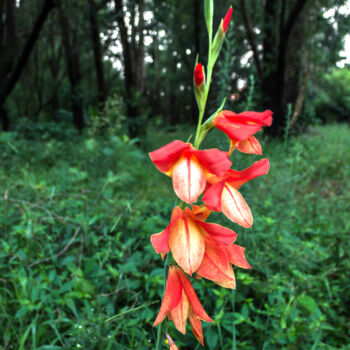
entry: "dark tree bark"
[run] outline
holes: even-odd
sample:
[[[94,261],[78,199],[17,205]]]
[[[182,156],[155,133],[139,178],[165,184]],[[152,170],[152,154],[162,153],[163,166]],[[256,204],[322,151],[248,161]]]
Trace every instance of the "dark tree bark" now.
[[[146,74],[145,59],[144,36],[144,25],[145,27],[144,18],[144,0],[138,0],[139,16],[139,26],[138,30],[139,34],[139,40],[137,60],[138,76],[138,84],[141,95],[145,94],[146,82]]]
[[[157,31],[153,37],[153,41],[154,45],[153,44],[154,55],[153,59],[155,74],[155,99],[154,103],[155,107],[155,114],[158,115],[162,113],[161,92],[161,72],[160,57],[159,42],[158,37],[158,33]]]
[[[62,40],[65,51],[67,71],[71,87],[71,99],[73,115],[73,120],[74,124],[79,131],[83,131],[82,130],[84,126],[83,109],[83,104],[81,94],[80,96],[79,86],[81,78],[79,58],[79,52],[76,34],[71,28],[68,18],[62,6],[58,6],[59,18],[62,34]]]
[[[195,55],[199,55],[200,53],[200,28],[201,24],[200,9],[200,0],[193,0],[193,19],[194,27],[193,25],[194,31],[194,35],[195,51]]]
[[[275,90],[275,85],[276,73],[275,69],[276,63],[276,48],[278,40],[276,35],[278,30],[276,26],[278,16],[277,15],[277,5],[275,0],[266,0],[264,11],[264,22],[263,57],[262,65],[263,69],[263,74],[261,83],[263,95],[263,100],[264,108],[269,108],[273,110]]]
[[[49,22],[49,41],[48,60],[48,65],[51,76],[54,83],[52,89],[52,93],[51,97],[48,102],[43,105],[48,104],[51,108],[51,114],[53,118],[53,121],[57,122],[56,114],[59,104],[58,93],[58,87],[61,82],[59,78],[60,66],[60,60],[62,55],[62,51],[60,48],[57,55],[56,52],[56,36],[54,16],[52,16]]]
[[[251,48],[253,52],[253,55],[259,78],[261,80],[263,75],[263,71],[257,47],[257,45],[253,31],[249,14],[247,9],[245,0],[241,0],[241,8],[243,16],[244,23]]]
[[[131,48],[128,39],[127,30],[124,19],[123,6],[123,0],[115,0],[115,8],[117,16],[117,22],[122,46],[124,66],[124,76],[126,96],[126,103],[128,118],[128,123],[129,135],[132,139],[138,137],[140,133],[140,129],[138,121],[139,113],[137,105],[133,100],[136,89],[135,82],[135,75],[133,69],[133,65]]]
[[[0,51],[2,51],[3,32],[4,28],[3,22],[4,12],[4,0],[0,0]]]
[[[281,25],[280,34],[279,48],[278,53],[276,81],[276,86],[274,102],[274,113],[275,113],[273,125],[267,131],[269,135],[276,136],[282,135],[286,124],[285,111],[284,112],[285,106],[283,102],[285,89],[286,61],[288,45],[292,30],[296,23],[303,9],[306,4],[307,0],[297,0],[297,1],[289,16],[286,25]],[[284,23],[283,16],[281,19],[281,23],[285,24]],[[282,16],[284,15],[283,6],[282,8]],[[283,2],[284,5],[285,0]]]
[[[26,64],[47,17],[51,10],[54,8],[55,4],[54,0],[45,0],[42,8],[36,20],[29,36],[25,43],[23,48],[16,62],[14,56],[13,61],[6,67],[10,67],[10,69],[0,72],[0,122],[2,121],[3,130],[7,130],[9,123],[7,113],[3,106],[7,98],[11,93],[16,85]],[[15,25],[14,21],[15,19],[14,15],[15,7],[15,0],[6,0],[6,5],[9,5],[6,10],[10,10],[9,18],[7,18],[5,23],[7,40],[15,40],[15,32],[13,32]],[[0,67],[4,67],[2,62],[0,58]],[[3,52],[0,52],[0,57],[3,57]],[[8,44],[12,46],[13,42]]]
[[[272,136],[283,136],[286,123],[286,117],[285,112],[286,102],[285,98],[286,92],[287,56],[288,47],[292,31],[299,18],[301,13],[308,0],[296,0],[286,22],[285,20],[287,1],[285,0],[278,2],[274,0],[265,0],[264,11],[264,23],[263,56],[262,60],[260,60],[255,39],[246,5],[245,0],[240,0],[247,36],[254,55],[254,60],[259,76],[263,95],[262,102],[265,107],[274,111],[274,122],[270,128],[266,128],[265,132]]]
[[[96,6],[94,0],[88,0],[89,4],[89,16],[91,31],[91,38],[93,46],[94,57],[96,70],[97,82],[98,89],[99,93],[99,100],[101,107],[104,105],[106,97],[106,89],[104,71],[102,52],[99,28],[97,16],[97,11]]]

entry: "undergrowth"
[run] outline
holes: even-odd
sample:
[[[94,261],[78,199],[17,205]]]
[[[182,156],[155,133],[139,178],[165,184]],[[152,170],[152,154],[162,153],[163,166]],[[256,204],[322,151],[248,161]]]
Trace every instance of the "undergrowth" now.
[[[139,150],[128,140],[114,136],[102,137],[79,136],[73,133],[67,138],[23,138],[17,133],[0,134],[0,202],[0,344],[3,349],[41,350],[70,349],[151,349],[156,335],[152,325],[159,307],[163,282],[161,259],[154,254],[149,240],[150,234],[166,228],[176,198],[171,189],[170,180],[154,170],[146,152]],[[237,243],[246,247],[247,258],[252,267],[250,271],[236,269],[237,293],[214,287],[210,281],[204,282],[206,288],[196,289],[204,307],[215,321],[214,325],[206,325],[204,331],[207,349],[232,349],[232,333],[234,324],[239,349],[347,349],[349,342],[350,312],[345,300],[350,300],[349,268],[350,192],[350,129],[343,124],[318,128],[314,133],[290,139],[284,144],[274,141],[264,141],[263,148],[271,163],[270,173],[259,181],[252,181],[241,189],[252,210],[255,221],[251,230],[241,228],[221,218],[223,223],[240,233]],[[164,144],[169,137],[160,130],[150,130],[147,146],[149,152]],[[177,334],[177,345],[182,349],[200,349],[192,338]],[[214,131],[207,143],[227,147],[227,138]],[[250,161],[246,155],[233,153],[232,160],[248,166]],[[214,294],[218,297],[215,305],[208,302]],[[179,129],[173,136],[189,134]],[[177,331],[170,325],[168,332],[172,334]]]

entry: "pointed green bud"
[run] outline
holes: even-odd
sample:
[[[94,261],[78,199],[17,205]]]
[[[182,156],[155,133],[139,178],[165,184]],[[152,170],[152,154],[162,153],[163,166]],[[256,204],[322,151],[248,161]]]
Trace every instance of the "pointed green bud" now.
[[[222,19],[218,30],[215,36],[212,47],[211,54],[212,60],[212,64],[214,65],[218,57],[222,47],[228,27],[230,23],[232,14],[233,11],[231,7],[228,11],[224,19]]]

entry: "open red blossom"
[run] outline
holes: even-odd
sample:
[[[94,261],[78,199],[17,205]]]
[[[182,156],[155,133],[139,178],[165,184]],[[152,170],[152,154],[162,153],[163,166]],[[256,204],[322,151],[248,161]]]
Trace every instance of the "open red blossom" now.
[[[206,178],[209,173],[219,176],[223,176],[230,167],[231,163],[227,153],[217,149],[201,150],[196,150],[190,143],[186,143],[176,140],[149,154],[152,161],[159,170],[172,178],[174,190],[178,197],[185,202],[190,203],[196,202],[204,190],[206,185]]]
[[[162,322],[167,315],[169,320],[172,320],[175,326],[181,333],[186,334],[186,321],[189,319],[193,332],[196,337],[202,345],[204,344],[202,331],[201,320],[209,322],[214,322],[207,314],[201,304],[190,282],[182,270],[178,267],[172,265],[169,269],[168,278],[162,303],[158,314],[153,326],[155,326]]]
[[[200,87],[204,82],[205,79],[203,67],[201,63],[198,63],[195,68],[194,73],[194,82],[196,86],[196,87]]]
[[[222,29],[224,33],[226,33],[230,22],[233,10],[232,7],[228,10],[228,11],[223,20]]]
[[[257,112],[244,112],[239,114],[229,111],[223,111],[217,114],[214,119],[214,123],[215,127],[227,134],[231,142],[231,148],[230,152],[235,148],[244,153],[260,154],[262,153],[259,141],[253,136],[256,132],[260,131],[263,126],[270,126],[272,123],[272,113],[269,109],[261,113]]]
[[[218,242],[226,244],[232,243],[237,237],[236,233],[229,229],[217,224],[204,222],[200,217],[195,214],[196,207],[193,212],[188,208],[183,210],[176,206],[173,211],[169,226],[163,232],[151,235],[151,241],[155,251],[163,256],[170,250],[175,260],[184,271],[190,275],[197,271],[202,262],[205,251],[205,238],[209,237]]]
[[[235,244],[227,244],[218,242],[210,237],[205,237],[205,253],[201,264],[196,272],[198,276],[211,280],[223,287],[232,289],[236,289],[235,275],[231,264],[242,268],[249,269],[250,266],[246,260],[244,252],[245,248],[239,246]]]
[[[268,159],[264,159],[254,163],[251,167],[250,167],[242,171],[238,171],[231,169],[222,177],[211,177],[208,181],[211,185],[205,193],[203,199],[207,207],[211,210],[219,212],[222,211],[224,215],[234,222],[244,227],[251,227],[253,223],[253,217],[248,205],[238,190],[243,184],[259,176],[266,175],[269,170],[270,164]]]

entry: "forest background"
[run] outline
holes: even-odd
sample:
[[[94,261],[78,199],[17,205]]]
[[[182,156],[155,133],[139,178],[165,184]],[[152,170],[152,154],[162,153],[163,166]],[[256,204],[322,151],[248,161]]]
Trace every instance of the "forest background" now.
[[[156,335],[151,326],[159,306],[163,284],[160,259],[152,250],[148,237],[166,226],[176,199],[167,178],[157,173],[146,154],[176,138],[186,141],[194,131],[198,113],[193,92],[193,72],[196,55],[203,61],[208,48],[202,0],[0,0],[0,319],[0,346],[4,349],[152,349]],[[275,123],[264,134],[263,148],[272,165],[269,175],[243,189],[255,217],[253,229],[242,232],[239,244],[246,247],[251,271],[236,271],[237,294],[217,287],[206,281],[198,293],[206,309],[216,322],[204,329],[207,349],[233,349],[234,339],[242,349],[348,349],[350,316],[346,301],[350,299],[349,268],[350,190],[350,64],[350,3],[346,0],[216,0],[215,5],[215,27],[232,4],[233,19],[215,71],[206,115],[210,116],[227,97],[225,108],[236,111],[272,109]],[[197,346],[190,337],[180,335],[168,327],[181,349],[193,349]],[[214,131],[205,143],[209,146],[228,148],[228,140]],[[233,154],[232,159],[242,169],[250,165],[246,156]]]

